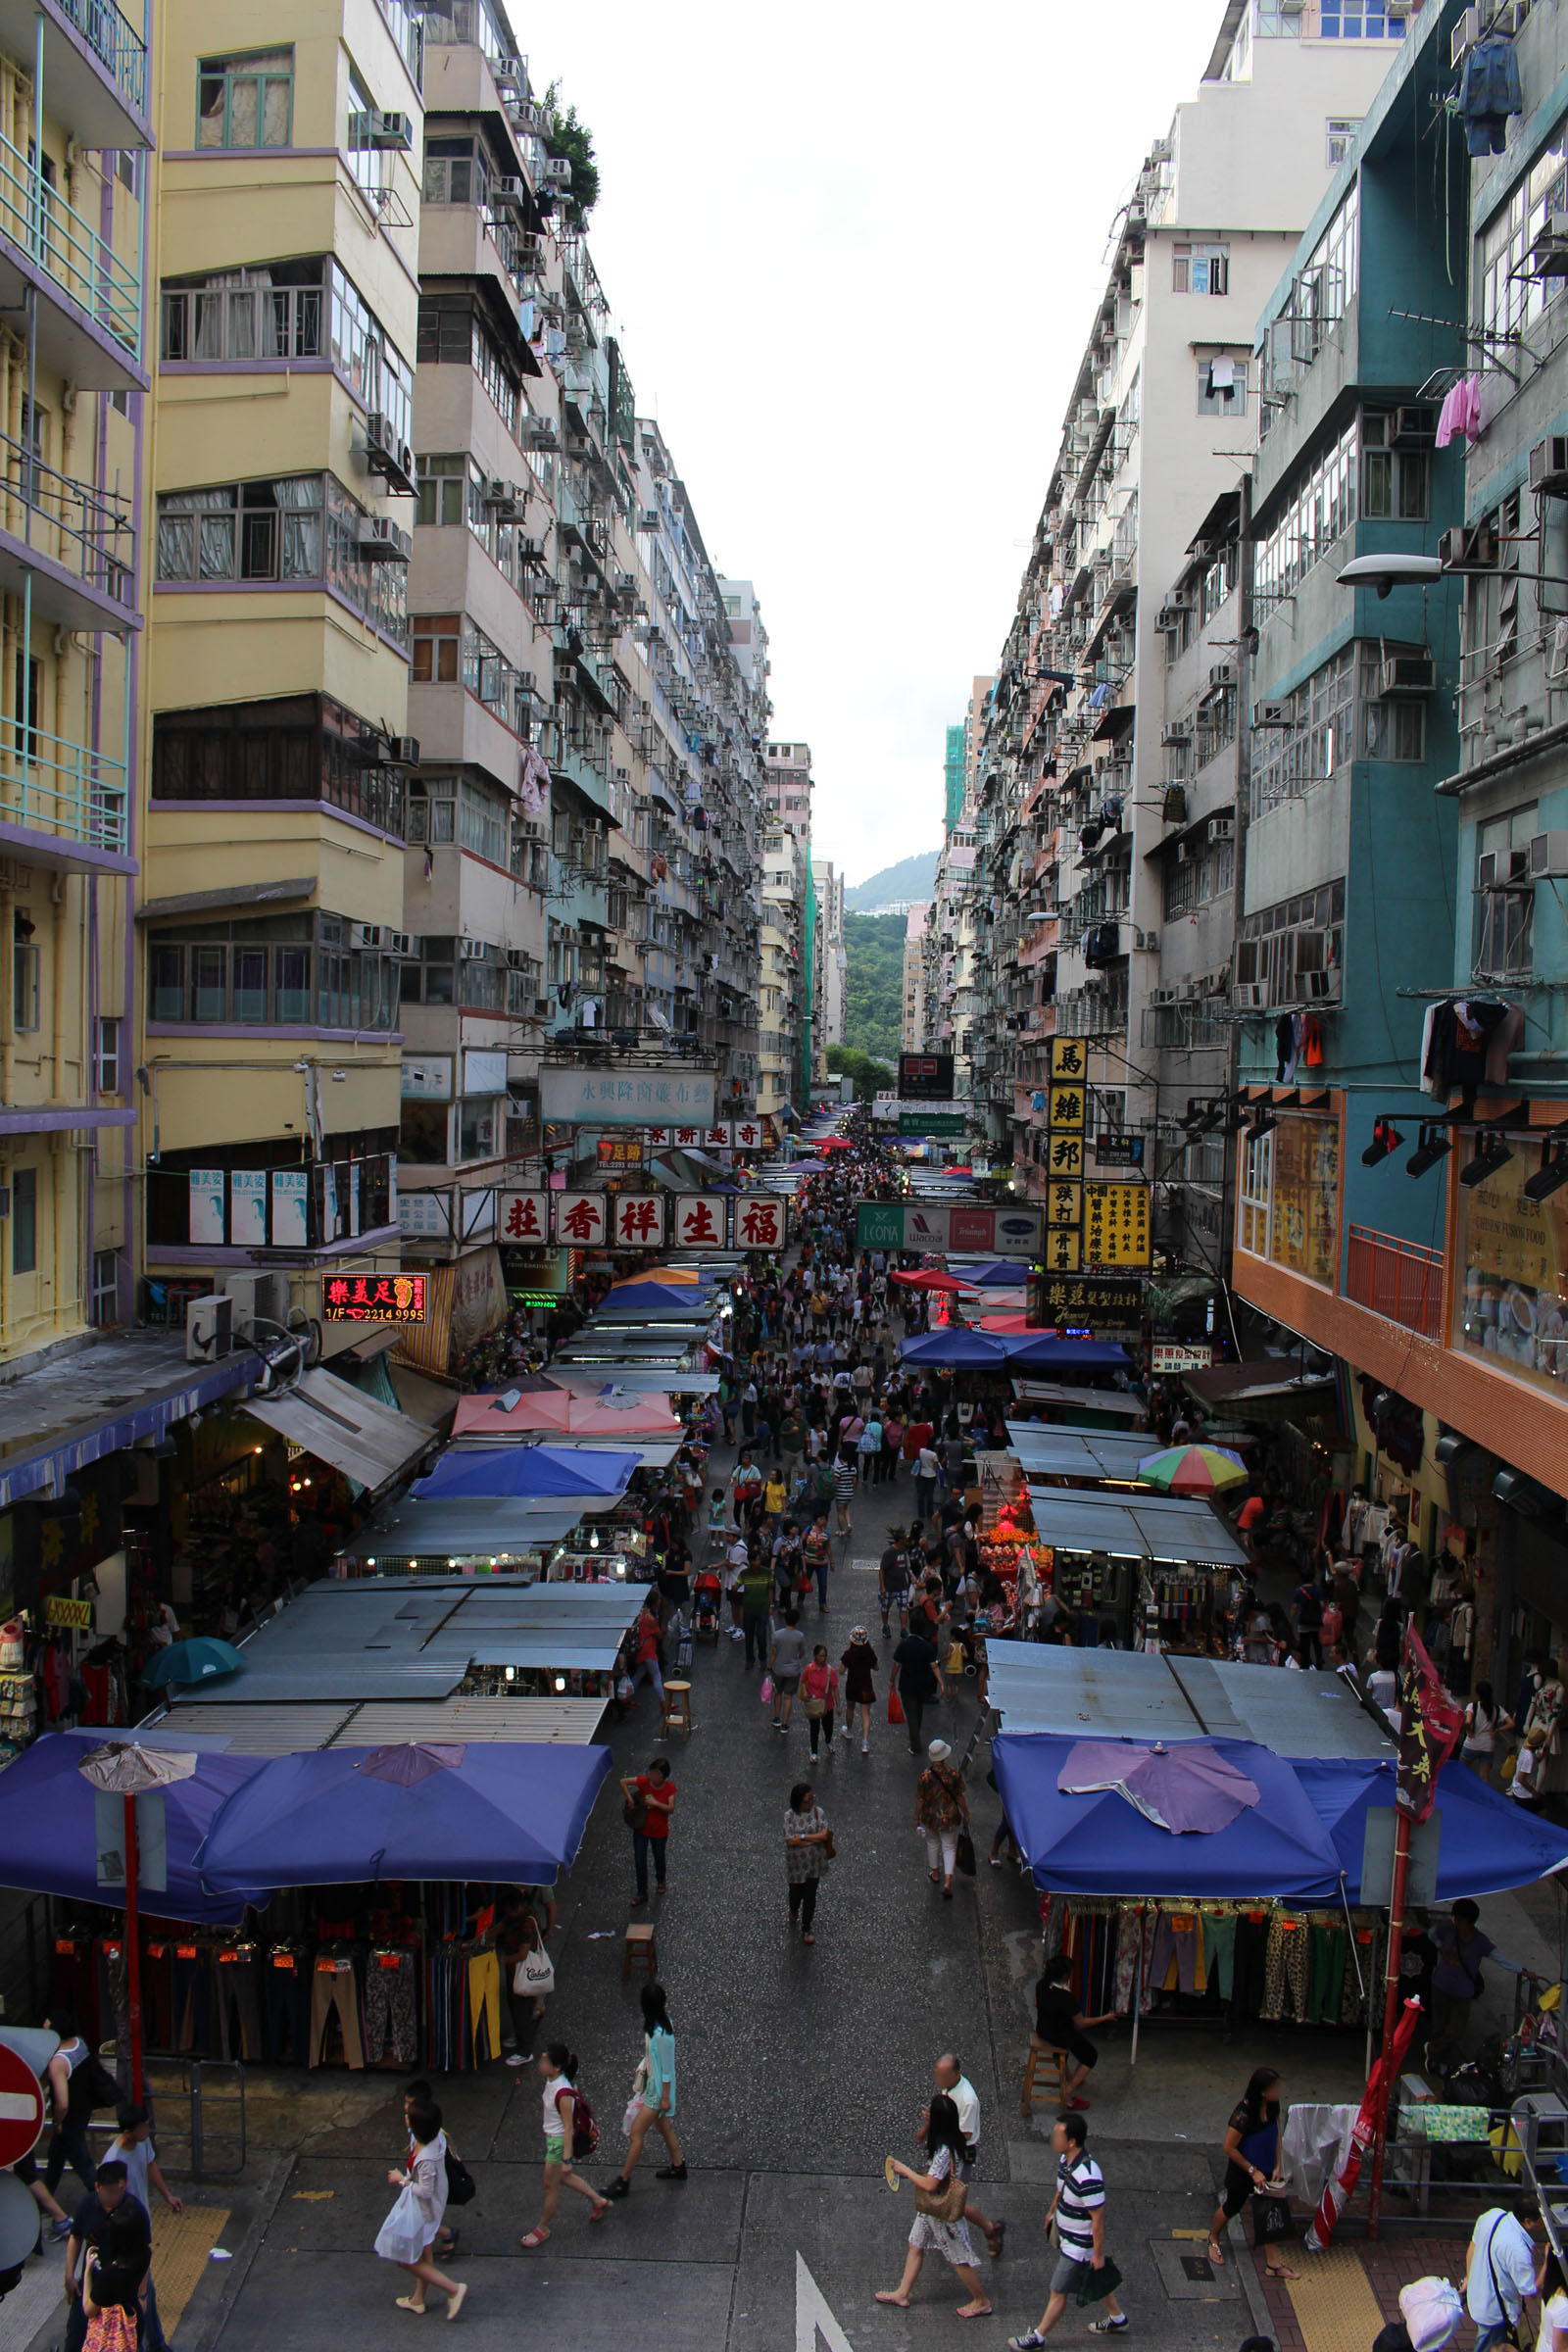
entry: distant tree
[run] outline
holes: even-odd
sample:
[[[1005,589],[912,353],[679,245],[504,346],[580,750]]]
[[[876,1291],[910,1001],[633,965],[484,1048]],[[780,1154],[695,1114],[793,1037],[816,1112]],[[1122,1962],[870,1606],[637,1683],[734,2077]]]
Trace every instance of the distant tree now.
[[[570,189],[564,208],[567,226],[582,228],[600,196],[600,172],[595,159],[593,134],[586,124],[580,122],[574,103],[563,111],[559,103],[560,82],[553,81],[544,94],[543,107],[547,120],[544,142],[547,154],[554,159],[566,158],[571,164]]]
[[[896,1074],[893,1067],[855,1048],[835,1043],[826,1050],[826,1065],[834,1075],[849,1075],[853,1079],[857,1101],[869,1102],[876,1094],[892,1092]]]
[[[906,916],[846,914],[844,928],[846,955],[844,1043],[864,1052],[890,1058],[898,1054],[902,1031],[904,952],[906,927]]]

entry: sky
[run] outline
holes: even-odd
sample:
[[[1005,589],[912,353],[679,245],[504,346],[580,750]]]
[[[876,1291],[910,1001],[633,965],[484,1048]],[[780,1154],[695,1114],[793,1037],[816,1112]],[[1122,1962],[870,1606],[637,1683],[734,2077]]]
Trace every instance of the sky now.
[[[1202,73],[1223,13],[1223,0],[1122,0],[1111,10],[1050,0],[977,0],[951,12],[854,0],[744,6],[618,0],[544,12],[536,24],[517,0],[509,11],[536,91],[556,77],[594,134],[603,185],[589,239],[635,384],[639,412],[657,418],[689,491],[715,569],[755,581],[771,642],[772,736],[812,746],[814,851],[857,880],[940,840],[946,726],[961,718],[974,675],[989,673],[1010,619],[1076,366],[1106,277],[1110,227],[1147,151]]]

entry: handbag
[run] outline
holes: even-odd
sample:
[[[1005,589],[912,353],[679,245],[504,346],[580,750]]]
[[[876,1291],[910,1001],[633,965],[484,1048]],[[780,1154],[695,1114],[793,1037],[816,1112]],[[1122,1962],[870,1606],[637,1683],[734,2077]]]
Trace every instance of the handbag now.
[[[1076,2292],[1077,2307],[1083,2308],[1113,2293],[1123,2283],[1123,2275],[1113,2260],[1107,2256],[1099,2269],[1086,2265]]]
[[[516,1994],[543,1997],[554,1991],[556,1981],[554,1966],[540,1938],[538,1924],[534,1921],[535,1943],[519,1956],[514,1971],[513,1989]]]
[[[887,1719],[890,1726],[895,1727],[903,1725],[906,1721],[896,1685],[890,1685],[888,1694]]]
[[[626,1797],[623,1806],[623,1818],[626,1824],[634,1833],[645,1834],[647,1824],[647,1804],[645,1795],[640,1791]]]
[[[976,1856],[971,1834],[965,1829],[959,1832],[956,1846],[956,1867],[961,1874],[972,1877],[976,1875]]]
[[[939,2189],[933,2191],[916,2186],[914,2199],[916,2210],[937,2221],[951,2225],[962,2219],[968,2192],[967,2183],[953,2176]]]
[[[1288,2197],[1257,2194],[1251,2200],[1253,2220],[1253,2245],[1258,2248],[1290,2238],[1295,2234]]]
[[[476,2184],[467,2168],[449,2146],[446,2150],[444,2159],[447,2184],[447,2201],[449,2205],[463,2206],[471,2202],[476,2194]]]
[[[808,1697],[803,1702],[803,1712],[808,1720],[821,1720],[826,1713],[826,1700],[820,1697]]]
[[[820,1856],[825,1860],[830,1861],[836,1857],[836,1846],[833,1832],[829,1829],[826,1835],[825,1841],[819,1849]]]

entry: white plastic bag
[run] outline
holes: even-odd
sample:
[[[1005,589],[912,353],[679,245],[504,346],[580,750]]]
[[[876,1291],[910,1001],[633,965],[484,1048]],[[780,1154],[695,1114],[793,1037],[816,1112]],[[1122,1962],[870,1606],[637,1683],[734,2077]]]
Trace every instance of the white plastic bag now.
[[[427,2238],[425,2221],[412,2187],[405,2185],[383,2224],[374,2243],[374,2250],[381,2258],[397,2264],[417,2263]]]
[[[1464,2314],[1461,2297],[1449,2279],[1428,2275],[1406,2285],[1399,2292],[1398,2301],[1413,2352],[1437,2352],[1452,2338]]]
[[[642,2099],[634,2093],[628,2101],[623,2118],[623,2129],[625,2135],[629,2138],[643,2104]]]

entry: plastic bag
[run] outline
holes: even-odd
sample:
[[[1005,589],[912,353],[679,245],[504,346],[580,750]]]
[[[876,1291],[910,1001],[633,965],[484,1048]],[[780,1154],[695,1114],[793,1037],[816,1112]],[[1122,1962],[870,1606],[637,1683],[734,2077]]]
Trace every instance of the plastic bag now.
[[[764,1675],[760,1690],[760,1698],[761,1703],[765,1705],[770,1704],[774,1695],[774,1688],[772,1679],[770,1675]]]
[[[623,2130],[628,2139],[631,2133],[643,2103],[640,2097],[635,2092],[628,2101],[623,2118]]]
[[[390,2262],[406,2265],[419,2261],[426,2239],[426,2228],[423,2216],[412,2187],[405,2185],[374,2240],[374,2253]]]
[[[890,1685],[888,1695],[887,1719],[890,1726],[899,1726],[905,1723],[905,1715],[896,1686]]]
[[[1463,2316],[1463,2304],[1456,2287],[1446,2278],[1428,2275],[1407,2284],[1399,2290],[1398,2302],[1413,2352],[1437,2352],[1452,2338]]]

